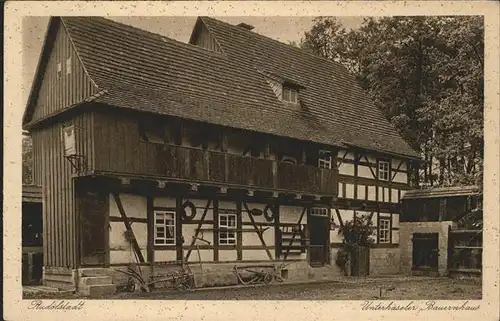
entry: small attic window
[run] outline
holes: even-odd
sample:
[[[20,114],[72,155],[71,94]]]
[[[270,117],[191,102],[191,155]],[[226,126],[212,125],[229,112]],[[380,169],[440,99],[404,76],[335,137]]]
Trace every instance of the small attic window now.
[[[69,56],[66,60],[66,72],[67,76],[69,74],[71,74],[71,56]]]
[[[61,77],[62,71],[62,66],[61,62],[58,62],[57,65],[57,78],[59,79]]]
[[[284,86],[282,95],[283,101],[293,103],[297,103],[298,101],[298,92],[296,89]]]

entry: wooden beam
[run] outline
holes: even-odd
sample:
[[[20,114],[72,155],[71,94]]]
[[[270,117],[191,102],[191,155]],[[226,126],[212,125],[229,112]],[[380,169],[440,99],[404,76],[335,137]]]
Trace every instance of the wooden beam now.
[[[197,236],[198,237],[200,230],[201,226],[205,223],[205,218],[207,214],[209,208],[212,203],[212,200],[208,200],[203,213],[199,222],[197,225],[197,226],[194,237],[191,242],[190,246],[191,248],[195,245],[196,241]],[[193,250],[189,249],[185,257],[185,261],[188,262],[189,257],[192,251]]]
[[[214,243],[213,258],[214,262],[218,262],[219,260],[219,232],[218,234],[219,226],[219,202],[216,198],[214,201],[213,199],[213,217],[214,223],[213,227],[217,232],[213,232],[213,245]]]
[[[154,261],[154,223],[155,217],[154,219],[153,198],[152,196],[147,196],[147,261],[151,263],[155,262]]]
[[[286,260],[287,257],[289,253],[291,247],[295,239],[296,233],[297,232],[294,232],[288,246],[283,259]],[[306,207],[304,207],[302,211],[301,215],[297,224],[298,227],[299,225],[299,234],[300,232],[300,226],[302,219],[308,208]]]
[[[243,242],[241,229],[242,231],[242,206],[241,201],[237,201],[236,204],[236,211],[237,227],[236,227],[238,231],[236,232],[237,234],[236,247],[237,245],[237,260],[240,261],[243,259],[242,250]]]
[[[179,261],[183,260],[183,256],[182,249],[183,245],[182,228],[183,210],[182,203],[182,197],[177,195],[176,200],[176,208],[175,213],[176,211],[175,220],[175,225],[176,253],[176,259]]]
[[[246,202],[243,202],[243,205],[253,225],[256,230],[256,232],[262,244],[265,248],[267,254],[270,260],[273,260],[272,254],[270,252],[266,244],[262,234],[264,233],[262,231],[258,229],[257,225],[250,211]]]
[[[279,204],[274,205],[274,220],[273,222],[274,226],[275,246],[275,259],[279,259],[281,252],[281,240],[280,219]]]
[[[118,193],[114,192],[112,194],[124,223],[127,231],[132,237],[132,238],[131,242],[134,250],[139,260],[139,263],[144,263],[145,261],[139,246],[132,229],[127,217],[120,199]]]
[[[340,227],[342,228],[344,227],[342,218],[340,212],[338,208],[335,208],[336,214],[339,221]]]

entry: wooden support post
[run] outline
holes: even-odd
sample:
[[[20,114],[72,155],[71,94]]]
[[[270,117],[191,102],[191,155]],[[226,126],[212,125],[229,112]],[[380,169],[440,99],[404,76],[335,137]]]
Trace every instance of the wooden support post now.
[[[154,221],[155,220],[154,215],[153,202],[153,198],[150,194],[147,197],[147,260],[149,263],[153,263],[154,261]]]
[[[354,184],[354,199],[357,199],[358,197],[358,176],[358,172],[359,162],[361,155],[360,155],[357,153],[355,153],[354,166],[354,175],[355,179]]]
[[[175,220],[176,236],[175,234],[176,242],[176,259],[179,261],[183,260],[183,256],[182,251],[183,251],[182,232],[182,219],[183,215],[182,200],[182,196],[177,196],[176,199],[176,213]]]
[[[270,253],[269,249],[266,244],[264,239],[263,238],[263,231],[258,228],[254,219],[246,202],[243,202],[243,206],[244,206],[251,221],[253,226],[256,230],[256,232],[262,244],[263,245],[270,260],[273,260],[272,254]]]
[[[275,258],[278,259],[280,258],[282,246],[281,238],[280,221],[280,209],[279,204],[276,204],[274,208],[274,225],[275,245]]]
[[[191,242],[190,245],[189,249],[185,257],[185,262],[188,262],[188,260],[192,251],[192,249],[196,242],[196,238],[198,237],[201,227],[202,226],[206,216],[211,204],[212,204],[212,200],[208,200],[207,204],[202,215],[200,220],[195,231],[195,233],[194,237]]]
[[[213,218],[214,222],[213,227],[214,225],[213,240],[214,247],[213,250],[213,258],[214,262],[218,262],[219,260],[219,202],[216,198],[213,202]]]
[[[292,236],[292,239],[291,239],[287,249],[283,258],[285,261],[289,253],[290,248],[292,245],[295,239],[295,237],[297,233],[295,230]],[[299,233],[301,232],[300,230],[300,226],[302,219],[304,215],[308,209],[307,207],[304,207],[298,222],[297,225],[298,227],[299,225]]]
[[[113,196],[121,216],[126,228],[127,232],[132,236],[132,240],[131,240],[133,248],[139,260],[139,263],[144,263],[145,261],[139,246],[132,229],[129,221],[127,217],[120,199],[118,193],[114,192],[112,194]]]
[[[237,236],[236,244],[237,250],[237,260],[243,260],[242,249],[243,242],[242,237],[242,231],[241,233],[242,227],[242,206],[241,201],[237,201],[236,203],[237,227]]]

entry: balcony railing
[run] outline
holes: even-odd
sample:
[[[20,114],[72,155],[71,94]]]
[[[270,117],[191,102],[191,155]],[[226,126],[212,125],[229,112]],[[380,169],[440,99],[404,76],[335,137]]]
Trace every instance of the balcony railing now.
[[[137,158],[128,161],[125,172],[132,172],[136,174],[153,175],[184,180],[203,182],[209,182],[257,188],[258,187],[273,190],[284,190],[296,192],[333,196],[337,196],[338,172],[334,170],[323,169],[310,166],[282,163],[269,160],[226,153],[174,145],[163,145],[139,142],[137,153]],[[118,168],[109,168],[106,170],[119,171]],[[109,162],[109,166],[113,167],[113,162]]]

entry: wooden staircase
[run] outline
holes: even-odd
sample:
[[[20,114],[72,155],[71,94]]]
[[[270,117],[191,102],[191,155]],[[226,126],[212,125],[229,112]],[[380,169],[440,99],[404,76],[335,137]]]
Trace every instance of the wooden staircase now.
[[[308,241],[305,236],[305,225],[301,224],[294,224],[287,226],[283,226],[280,231],[281,243],[281,249],[280,253],[283,257],[285,260],[290,254],[295,255],[299,255],[306,252]]]

